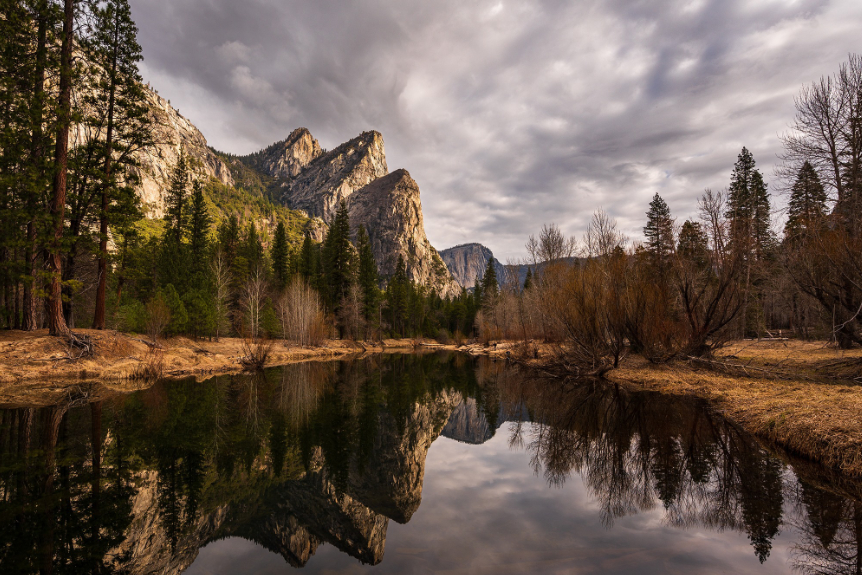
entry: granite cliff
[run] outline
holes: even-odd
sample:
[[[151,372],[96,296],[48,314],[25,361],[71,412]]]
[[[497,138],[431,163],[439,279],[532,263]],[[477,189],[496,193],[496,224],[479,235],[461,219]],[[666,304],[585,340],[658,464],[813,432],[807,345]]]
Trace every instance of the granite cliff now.
[[[488,262],[494,260],[498,278],[502,278],[503,266],[494,257],[490,249],[479,243],[467,243],[440,251],[440,255],[456,282],[467,289],[474,287],[476,280],[481,280],[487,268]]]
[[[460,288],[425,234],[419,187],[406,170],[388,171],[382,134],[375,131],[366,132],[328,152],[322,151],[307,129],[301,128],[296,130],[285,140],[254,154],[239,158],[247,165],[279,180],[279,199],[290,208],[301,210],[312,218],[309,226],[313,239],[322,240],[326,225],[334,215],[341,201],[347,203],[354,234],[360,223],[367,229],[381,274],[385,277],[394,273],[399,255],[404,259],[408,276],[415,282],[434,288],[443,296],[456,296]]]
[[[200,178],[204,180],[211,178],[231,187],[234,182],[230,169],[209,147],[204,136],[188,119],[184,117],[163,98],[154,91],[146,90],[154,127],[153,139],[156,143],[153,147],[136,155],[140,165],[138,172],[141,181],[138,190],[146,215],[151,218],[160,218],[164,216],[165,195],[170,185],[170,176],[178,160],[181,149],[191,160],[191,169]]]

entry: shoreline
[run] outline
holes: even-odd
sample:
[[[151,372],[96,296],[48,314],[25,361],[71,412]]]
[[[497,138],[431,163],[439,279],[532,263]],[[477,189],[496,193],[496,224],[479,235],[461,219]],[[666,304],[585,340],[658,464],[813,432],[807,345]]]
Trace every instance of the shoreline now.
[[[818,463],[849,478],[862,479],[862,383],[862,348],[840,352],[820,342],[780,341],[734,342],[716,354],[717,363],[732,369],[728,374],[702,364],[680,360],[665,364],[652,364],[637,356],[628,357],[619,368],[605,375],[608,382],[636,390],[649,390],[671,395],[695,396],[706,401],[713,409],[751,434],[802,458]],[[94,339],[96,350],[94,356],[70,361],[66,347],[44,330],[35,332],[0,332],[0,404],[14,399],[60,397],[84,383],[99,380],[112,392],[129,392],[151,386],[153,380],[131,378],[134,369],[141,364],[150,347],[138,336],[109,331],[78,330]],[[370,344],[330,340],[317,347],[298,347],[275,341],[265,367],[310,361],[329,361],[385,353],[413,353],[440,350],[455,351],[503,359],[515,351],[516,344],[508,342],[486,345],[444,345],[428,340],[399,339]],[[164,341],[162,379],[205,378],[248,370],[242,365],[242,339],[224,338],[217,342],[178,337]],[[540,368],[548,362],[541,357],[523,363],[528,368]]]
[[[152,346],[142,336],[109,330],[95,330],[83,329],[74,332],[92,338],[95,350],[91,356],[73,359],[76,350],[70,350],[61,338],[49,336],[46,329],[32,332],[10,331],[0,332],[0,389],[18,385],[23,386],[51,382],[60,386],[95,380],[129,383],[129,389],[136,389],[135,385],[142,377],[135,375],[141,366],[151,360]],[[192,376],[205,377],[247,371],[247,367],[241,361],[245,353],[242,338],[224,337],[217,341],[195,340],[185,337],[176,337],[159,341],[161,372],[159,379],[178,379]],[[417,349],[443,349],[454,350],[455,346],[446,346],[423,340],[400,339],[379,342],[353,342],[338,340],[325,340],[320,346],[304,347],[290,344],[274,339],[264,367],[272,367],[305,361],[330,360],[376,353],[411,352]]]

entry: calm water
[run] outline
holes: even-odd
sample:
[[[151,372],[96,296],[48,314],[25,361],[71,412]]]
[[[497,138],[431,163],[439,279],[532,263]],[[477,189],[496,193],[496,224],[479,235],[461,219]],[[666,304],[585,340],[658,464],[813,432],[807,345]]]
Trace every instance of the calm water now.
[[[565,385],[529,376],[503,364],[456,355],[395,356],[340,363],[292,365],[255,376],[219,377],[206,382],[164,383],[126,396],[93,387],[52,406],[6,406],[0,409],[0,573],[281,573],[302,567],[304,572],[469,573],[862,573],[862,489],[810,465],[773,452],[694,402],[626,392],[606,384]]]

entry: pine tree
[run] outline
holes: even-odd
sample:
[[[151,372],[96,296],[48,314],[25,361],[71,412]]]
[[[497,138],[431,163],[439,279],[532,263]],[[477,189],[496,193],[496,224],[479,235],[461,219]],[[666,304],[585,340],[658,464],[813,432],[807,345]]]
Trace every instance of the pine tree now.
[[[61,254],[66,202],[69,134],[71,123],[71,95],[74,76],[73,59],[75,0],[64,0],[64,16],[61,49],[59,80],[57,94],[57,121],[54,160],[54,176],[52,190],[52,197],[49,207],[53,237],[49,238],[47,249],[50,280],[47,305],[47,317],[50,335],[68,335],[70,331],[65,321],[62,308],[61,280],[62,270]]]
[[[364,226],[360,224],[357,234],[358,270],[358,283],[362,291],[363,305],[363,314],[366,320],[373,323],[377,320],[379,296],[379,278],[377,265],[372,250],[370,240]]]
[[[248,272],[251,273],[263,266],[264,256],[264,252],[261,239],[253,221],[249,223],[244,239],[241,245],[240,254],[246,261]]]
[[[734,167],[728,192],[728,210],[726,215],[730,221],[730,250],[746,259],[762,259],[774,243],[770,227],[770,207],[767,187],[760,173],[756,168],[753,156],[747,148],[743,148]]]
[[[328,233],[323,245],[322,254],[328,305],[335,312],[340,305],[341,299],[346,296],[353,277],[353,259],[352,246],[350,242],[350,230],[349,217],[346,203],[342,201],[330,225]]]
[[[171,176],[170,185],[165,201],[165,219],[167,226],[167,233],[173,236],[177,244],[181,243],[184,234],[187,228],[189,216],[187,207],[188,199],[188,192],[189,174],[187,157],[181,147],[179,158]]]
[[[523,288],[525,291],[530,289],[532,287],[533,281],[533,277],[532,272],[530,268],[528,268],[527,271],[525,279]]]
[[[88,91],[88,103],[101,111],[96,125],[105,135],[101,155],[99,233],[99,274],[93,328],[104,329],[107,276],[108,242],[109,226],[118,219],[113,214],[117,209],[135,205],[128,202],[130,186],[136,179],[135,153],[152,145],[149,111],[138,66],[142,59],[141,48],[137,41],[137,27],[132,19],[128,0],[109,0],[93,7],[94,32],[83,44],[91,65],[89,75],[96,80]],[[118,186],[119,181],[125,182],[126,186]]]
[[[201,184],[197,180],[193,182],[193,189],[190,208],[189,239],[189,246],[191,261],[191,269],[194,274],[203,274],[208,268],[206,259],[209,247],[210,230],[213,221],[208,209]]]
[[[482,281],[481,298],[482,305],[486,307],[491,305],[495,302],[499,292],[499,288],[495,266],[495,258],[490,258],[488,262]]]
[[[728,193],[728,210],[726,215],[730,221],[730,253],[742,262],[745,270],[742,279],[743,301],[741,319],[741,336],[744,337],[751,322],[751,311],[759,313],[759,308],[752,308],[750,304],[753,289],[760,281],[762,264],[773,250],[775,243],[770,227],[770,208],[767,187],[760,173],[756,168],[753,156],[744,146],[739,156],[734,168]]]
[[[387,315],[389,319],[391,328],[397,336],[404,336],[406,333],[407,316],[410,303],[410,282],[406,273],[406,267],[402,256],[399,254],[395,272],[390,279],[386,289]]]
[[[813,232],[817,231],[826,216],[827,210],[826,204],[827,196],[823,185],[814,167],[807,160],[800,169],[791,191],[788,219],[784,229],[785,239],[795,241],[803,238]]]
[[[674,244],[673,221],[669,207],[663,199],[656,193],[650,203],[647,214],[647,222],[643,230],[646,240],[646,248],[652,259],[661,277],[674,250]]]
[[[708,239],[699,222],[694,222],[686,220],[680,230],[677,248],[677,253],[679,257],[694,263],[699,267],[706,265],[708,254]]]
[[[274,278],[279,289],[283,289],[287,285],[289,273],[289,249],[286,229],[283,222],[279,222],[276,229],[273,244],[271,251],[271,256]]]

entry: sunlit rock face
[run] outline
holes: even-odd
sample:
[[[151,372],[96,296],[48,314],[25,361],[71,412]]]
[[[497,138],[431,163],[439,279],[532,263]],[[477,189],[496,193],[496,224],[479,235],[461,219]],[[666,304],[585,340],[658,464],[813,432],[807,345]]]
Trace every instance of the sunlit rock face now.
[[[348,202],[351,223],[357,226],[361,224],[366,227],[380,272],[384,276],[390,276],[395,272],[399,256],[404,259],[408,277],[419,284],[432,287],[444,296],[456,296],[461,289],[452,278],[439,254],[425,235],[419,187],[406,170],[401,169],[374,181],[351,195]]]
[[[191,171],[203,180],[212,177],[227,185],[233,185],[233,179],[229,167],[211,151],[204,136],[188,119],[184,117],[163,98],[149,88],[146,92],[154,127],[153,139],[156,145],[136,154],[140,164],[138,194],[148,217],[159,218],[164,216],[165,196],[170,186],[170,178],[179,158],[181,150],[189,157]]]
[[[285,184],[282,200],[288,207],[305,211],[309,216],[322,218],[327,224],[335,214],[341,200],[345,200],[358,190],[388,173],[383,140],[380,133],[370,130],[316,158],[301,169],[290,175]],[[269,169],[269,175],[283,177],[283,173],[275,169]]]
[[[289,180],[298,176],[312,161],[321,156],[323,152],[318,143],[306,128],[296,128],[286,140],[272,145],[254,155],[254,163],[256,168],[274,177]]]
[[[281,180],[282,200],[288,207],[302,211],[313,219],[308,233],[318,242],[325,237],[326,225],[332,220],[342,200],[347,204],[354,234],[361,224],[369,233],[376,262],[383,277],[391,276],[395,271],[399,255],[404,260],[407,273],[411,280],[434,289],[444,296],[454,296],[460,292],[460,286],[454,281],[440,256],[425,234],[419,187],[406,170],[388,171],[382,134],[375,131],[366,132],[328,152],[323,152],[307,129],[296,129],[286,140],[242,159],[249,165]]]

